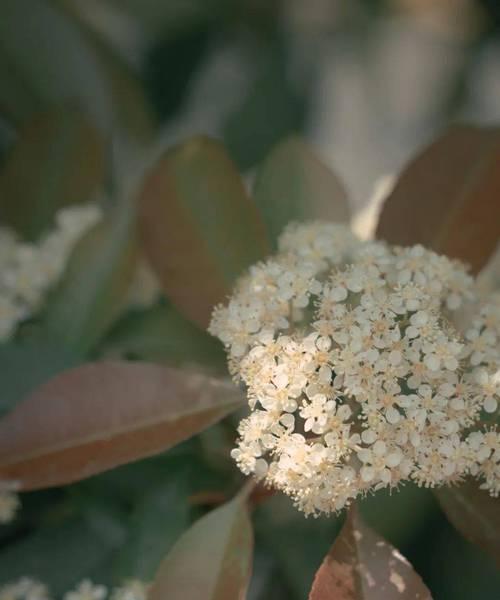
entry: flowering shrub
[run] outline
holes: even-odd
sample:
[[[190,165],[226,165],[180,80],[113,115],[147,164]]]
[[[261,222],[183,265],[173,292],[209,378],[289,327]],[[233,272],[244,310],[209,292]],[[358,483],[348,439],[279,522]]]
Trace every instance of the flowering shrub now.
[[[373,499],[388,517],[370,519],[392,543],[405,544],[430,523],[442,522],[429,487],[455,528],[498,559],[500,339],[500,299],[494,254],[499,238],[498,131],[469,127],[455,128],[437,140],[397,178],[388,178],[358,226],[362,240],[349,228],[349,206],[342,185],[299,138],[289,138],[278,144],[259,168],[250,194],[223,145],[200,136],[165,151],[161,141],[146,151],[118,118],[113,140],[80,108],[60,107],[23,125],[0,171],[0,363],[0,600],[219,600],[253,598],[329,600],[431,599],[428,587],[398,550],[363,521]],[[255,576],[250,587],[254,550],[253,521],[257,528]],[[19,179],[28,164],[37,177]],[[104,160],[112,141],[113,166]],[[92,71],[96,58],[83,63]],[[110,106],[119,101],[111,90]]]
[[[494,425],[485,424],[485,417],[497,411],[500,388],[500,294],[482,298],[463,265],[418,246],[404,248],[357,240],[345,226],[315,222],[289,225],[280,238],[278,254],[255,266],[239,282],[227,305],[216,307],[210,329],[226,344],[231,374],[247,385],[251,415],[240,422],[238,447],[231,453],[245,474],[253,473],[292,496],[305,513],[338,511],[358,496],[388,486],[392,488],[409,479],[427,487],[455,483],[469,473],[482,480],[481,486],[497,497],[500,491],[500,436]],[[457,311],[469,307],[474,316],[462,331],[452,323]]]

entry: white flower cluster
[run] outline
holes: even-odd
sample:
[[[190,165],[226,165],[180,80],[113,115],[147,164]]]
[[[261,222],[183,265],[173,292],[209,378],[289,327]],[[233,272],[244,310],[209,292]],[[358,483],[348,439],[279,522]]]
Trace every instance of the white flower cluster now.
[[[19,240],[13,231],[4,227],[0,227],[0,342],[10,338],[19,323],[33,314],[38,308],[48,290],[61,275],[69,255],[76,241],[101,218],[101,210],[97,204],[86,204],[62,209],[56,216],[56,227],[37,243],[30,243]]]
[[[49,597],[47,587],[41,583],[28,577],[23,577],[17,581],[0,587],[0,600],[49,600]]]
[[[18,496],[15,493],[7,491],[0,491],[0,524],[4,524],[8,523],[12,521],[19,507],[20,503]]]
[[[50,600],[48,589],[45,585],[33,579],[24,577],[15,582],[9,583],[0,587],[0,600]],[[95,584],[87,578],[78,584],[74,590],[69,591],[64,595],[63,600],[105,600],[108,596],[108,590],[106,586]],[[139,580],[133,579],[126,582],[120,587],[114,589],[109,596],[110,600],[147,600],[147,595],[148,585]]]
[[[279,240],[279,253],[252,267],[237,285],[227,305],[215,308],[210,329],[227,347],[230,372],[247,386],[251,414],[240,423],[238,446],[232,454],[243,473],[252,473],[291,496],[307,515],[339,510],[359,495],[409,480],[428,487],[457,482],[469,474],[479,477],[492,495],[500,494],[500,433],[493,424],[500,394],[500,295],[481,300],[475,282],[461,264],[418,246],[408,248],[392,247],[382,242],[359,241],[344,225],[316,223],[290,224]],[[463,330],[452,322],[467,309],[473,316]]]
[[[55,284],[63,272],[70,254],[77,241],[103,217],[102,208],[96,203],[89,203],[63,209],[56,214],[56,227],[36,243],[28,243],[19,239],[11,229],[0,226],[0,342],[10,339],[19,323],[36,313],[50,288]],[[144,259],[138,262],[134,279],[132,280],[126,303],[126,308],[147,308],[157,301],[161,291],[156,277]]]

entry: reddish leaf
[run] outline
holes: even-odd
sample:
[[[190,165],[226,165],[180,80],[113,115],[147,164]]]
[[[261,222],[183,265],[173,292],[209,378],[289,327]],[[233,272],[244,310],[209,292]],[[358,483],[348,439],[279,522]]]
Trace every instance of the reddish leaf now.
[[[205,328],[209,321],[213,307],[225,298],[235,280],[246,268],[269,252],[264,226],[256,207],[245,192],[242,181],[233,164],[219,143],[204,137],[197,137],[167,152],[146,176],[140,199],[140,226],[145,250],[166,292],[181,313]]]
[[[99,133],[91,124],[85,115],[72,108],[60,108],[55,111],[43,114],[32,120],[20,131],[20,135],[0,173],[0,213],[1,221],[13,227],[29,239],[35,239],[52,226],[55,212],[65,206],[82,203],[91,199],[101,184],[104,176],[104,143]]]
[[[246,494],[242,493],[230,502],[209,513],[194,524],[178,541],[160,566],[148,598],[152,600],[229,600],[244,600],[250,578],[253,546],[253,534],[246,501]]]
[[[420,243],[436,251],[462,260],[470,264],[476,274],[494,251],[500,237],[500,203],[498,195],[500,188],[500,130],[468,126],[458,126],[451,129],[428,147],[407,166],[383,207],[376,235],[394,244],[409,245]]]
[[[429,591],[407,560],[392,546],[364,523],[354,507],[348,513],[345,524],[330,551],[316,574],[308,600],[432,600]]]
[[[336,175],[322,163],[304,141],[297,137],[290,137],[274,147],[260,169],[256,181],[254,196],[264,218],[272,239],[276,241],[286,225],[292,220],[323,219],[342,222],[349,222],[349,209],[346,192]]]
[[[240,405],[240,393],[233,384],[196,374],[144,363],[105,362],[90,364],[64,372],[39,388],[0,422],[0,479],[18,482],[20,489],[27,490],[60,485],[81,479],[122,464],[161,452],[205,429]]]
[[[470,481],[458,487],[444,487],[436,490],[435,494],[442,508],[450,521],[463,536],[473,543],[481,547],[492,556],[500,567],[500,502],[498,498],[493,498],[485,491],[480,489],[478,481]]]

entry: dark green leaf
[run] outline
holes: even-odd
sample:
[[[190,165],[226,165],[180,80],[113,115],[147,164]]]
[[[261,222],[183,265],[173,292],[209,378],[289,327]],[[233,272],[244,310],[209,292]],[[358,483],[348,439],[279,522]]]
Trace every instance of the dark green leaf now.
[[[48,298],[46,312],[43,318],[44,329],[50,335],[83,353],[92,348],[107,331],[122,309],[135,271],[137,246],[134,213],[133,207],[116,206],[114,210],[82,237],[73,249],[65,271],[60,281]]]
[[[349,210],[346,194],[338,178],[316,157],[312,151],[300,138],[291,137],[277,145],[265,160],[258,172],[254,192],[255,201],[260,209],[274,243],[286,225],[291,221],[300,221],[316,219],[343,222],[349,222]]]
[[[68,102],[85,109],[100,128],[107,131],[112,121],[112,105],[109,86],[95,56],[74,23],[47,0],[2,0],[0,26],[0,107],[15,120],[22,121],[37,111]]]
[[[486,491],[479,489],[478,481],[470,481],[458,487],[445,487],[437,489],[435,493],[442,508],[450,521],[465,538],[481,547],[491,555],[500,567],[500,502],[498,498],[493,498]]]
[[[224,128],[224,139],[230,153],[241,168],[246,169],[260,162],[275,144],[284,137],[301,129],[305,115],[305,100],[297,91],[289,80],[287,69],[288,64],[284,48],[277,43],[266,48],[264,56],[255,60],[258,64],[258,73],[242,103],[229,118]]]
[[[175,366],[191,366],[200,365],[216,372],[225,373],[225,355],[222,347],[216,340],[184,318],[172,305],[163,305],[140,311],[135,311],[122,318],[111,331],[109,335],[104,342],[101,353],[107,356],[117,356],[143,359]]]
[[[107,530],[101,531],[97,528],[89,525],[87,521],[81,518],[61,525],[53,525],[42,527],[36,532],[12,544],[0,553],[0,585],[28,575],[49,585],[52,593],[57,596],[61,595],[85,577],[89,571],[95,568],[108,558],[117,547],[116,538],[111,539],[107,534]]]
[[[2,385],[0,396],[0,414],[14,407],[16,403],[22,400],[37,387],[62,371],[75,366],[81,362],[81,358],[70,349],[45,341],[23,341],[0,344],[0,380]]]
[[[188,526],[189,518],[188,490],[186,484],[186,478],[176,473],[174,479],[157,487],[146,495],[133,513],[130,526],[130,534],[120,554],[117,559],[114,571],[118,580],[123,580],[129,578],[136,578],[146,581],[152,581],[162,559],[170,550],[175,541]]]

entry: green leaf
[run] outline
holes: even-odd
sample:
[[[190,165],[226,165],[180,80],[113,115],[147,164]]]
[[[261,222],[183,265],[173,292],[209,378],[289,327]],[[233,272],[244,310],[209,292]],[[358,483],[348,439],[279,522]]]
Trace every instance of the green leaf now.
[[[500,566],[500,508],[498,498],[493,498],[485,491],[480,489],[478,481],[469,481],[458,487],[443,487],[435,490],[435,494],[442,508],[449,520],[460,533],[471,542],[480,546],[494,558],[498,566]]]
[[[61,341],[83,353],[91,349],[109,329],[121,311],[135,271],[137,248],[134,208],[130,206],[117,205],[105,218],[83,236],[72,251],[63,276],[48,298],[46,312],[43,317],[43,329],[49,336]]]
[[[349,222],[349,210],[346,194],[338,178],[316,157],[311,149],[299,137],[291,137],[275,146],[258,171],[254,192],[254,198],[262,214],[275,245],[278,237],[290,221],[300,221],[316,219],[343,222]]]
[[[254,57],[254,61],[257,65],[257,74],[241,104],[228,119],[224,127],[223,137],[230,153],[242,169],[247,169],[259,163],[275,144],[284,137],[301,130],[306,112],[305,100],[288,79],[288,69],[289,63],[283,44],[272,44],[265,48],[263,55]]]
[[[107,132],[112,121],[112,106],[109,87],[95,55],[85,41],[75,24],[47,0],[2,0],[0,27],[0,106],[5,113],[16,121],[22,121],[34,113],[54,105],[70,102],[84,109],[91,115],[93,122]]]
[[[494,252],[500,238],[500,203],[497,198],[500,187],[500,129],[469,126],[455,126],[426,148],[404,169],[396,185],[383,206],[376,235],[392,244],[405,245],[421,244],[438,252],[461,260],[471,265],[473,273],[478,273]]]
[[[78,365],[81,361],[80,357],[68,348],[45,341],[23,341],[0,344],[0,380],[2,384],[0,396],[0,414],[12,408],[36,388],[62,371]]]
[[[288,497],[281,495],[275,495],[256,509],[255,520],[257,543],[267,548],[276,561],[277,567],[290,589],[289,600],[302,600],[306,598],[315,572],[323,557],[328,551],[332,540],[340,529],[339,518],[322,516],[314,519],[306,518],[293,505]]]
[[[139,77],[115,50],[108,39],[89,22],[88,9],[72,0],[52,0],[64,11],[68,18],[79,30],[86,43],[96,56],[99,62],[99,66],[106,78],[113,101],[114,135],[119,129],[121,134],[118,143],[137,143],[141,146],[150,141],[153,135],[154,120],[149,103]],[[114,145],[117,140],[115,135]]]
[[[41,386],[0,421],[0,479],[16,482],[21,490],[37,489],[70,483],[120,465],[162,452],[208,427],[242,405],[242,394],[234,384],[193,373],[144,363],[104,362],[85,365],[62,373]]]
[[[80,204],[93,198],[103,181],[105,168],[103,139],[84,114],[74,109],[65,107],[38,116],[25,124],[0,173],[0,212],[3,223],[12,227],[28,240],[35,240],[54,225],[54,214],[63,207],[73,204]]]
[[[204,516],[198,521],[181,537],[161,564],[149,595],[149,600],[229,600],[244,600],[250,578],[253,543],[252,529],[244,494],[240,494],[230,502]]]
[[[330,551],[317,572],[309,596],[309,600],[391,600],[432,600],[430,592],[405,558],[392,546],[375,532],[365,525],[354,507],[349,511],[344,525]]]
[[[152,581],[162,559],[169,551],[182,532],[188,527],[190,508],[188,502],[188,490],[185,477],[176,473],[174,479],[157,487],[146,495],[134,511],[130,522],[130,534],[121,552],[117,558],[114,570],[117,580],[136,578],[146,581]]]
[[[122,318],[111,331],[101,347],[101,354],[105,356],[117,356],[135,358],[177,366],[201,366],[215,372],[226,373],[225,354],[219,342],[186,319],[171,305],[161,305],[141,311],[134,311]]]
[[[241,178],[223,148],[218,142],[202,137],[196,137],[167,152],[146,175],[140,198],[140,225],[145,252],[166,293],[182,314],[204,328],[207,326],[214,306],[225,299],[236,279],[251,265],[268,254],[269,248],[265,230],[257,209],[246,193]]]
[[[94,569],[107,559],[117,547],[116,538],[107,536],[108,530],[101,531],[96,527],[90,526],[85,519],[79,518],[60,525],[43,526],[35,533],[29,535],[19,541],[13,543],[0,552],[0,585],[27,575],[42,581],[50,587],[50,591],[56,596],[61,595],[85,577],[90,570]]]

